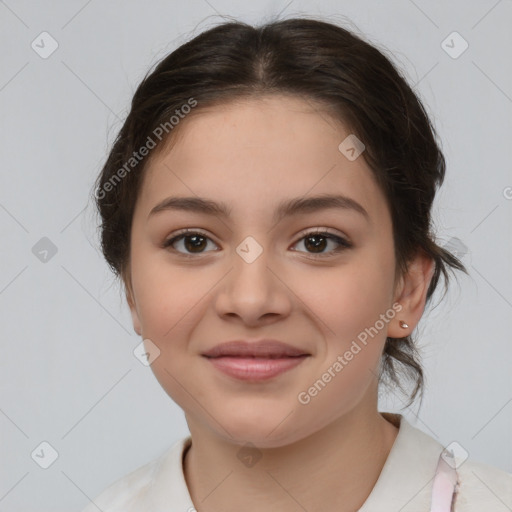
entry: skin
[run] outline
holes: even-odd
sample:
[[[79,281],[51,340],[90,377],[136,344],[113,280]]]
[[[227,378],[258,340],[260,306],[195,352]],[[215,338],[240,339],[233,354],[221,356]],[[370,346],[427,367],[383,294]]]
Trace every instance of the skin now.
[[[433,262],[419,254],[411,263],[407,275],[396,275],[391,217],[384,197],[363,157],[350,162],[337,147],[351,132],[303,99],[278,95],[235,102],[206,110],[182,120],[171,146],[151,157],[135,209],[131,237],[131,258],[125,281],[134,330],[161,350],[150,367],[166,392],[184,411],[193,442],[184,459],[185,479],[197,511],[282,511],[324,510],[353,511],[362,506],[375,484],[399,430],[377,411],[377,372],[386,337],[401,337],[411,333],[422,315]],[[263,383],[239,381],[222,373],[200,354],[225,340],[275,338],[312,354],[297,367]],[[297,401],[299,392],[308,390],[365,329],[398,302],[402,308],[306,406]],[[274,223],[273,212],[282,200],[335,193],[346,195],[364,207],[369,218],[352,209],[329,209],[292,215]],[[194,212],[165,210],[148,217],[153,206],[169,196],[197,196],[228,204],[232,214],[227,218]],[[198,228],[208,237],[196,253],[190,239],[175,242],[174,247],[161,248],[164,241],[183,228]],[[324,237],[317,258],[314,243],[305,234],[320,228],[350,241],[354,246],[335,252],[339,244]],[[235,250],[248,235],[255,239],[264,252],[249,264]],[[236,456],[248,441],[260,459],[250,468]],[[405,320],[410,328],[400,328],[398,320]]]

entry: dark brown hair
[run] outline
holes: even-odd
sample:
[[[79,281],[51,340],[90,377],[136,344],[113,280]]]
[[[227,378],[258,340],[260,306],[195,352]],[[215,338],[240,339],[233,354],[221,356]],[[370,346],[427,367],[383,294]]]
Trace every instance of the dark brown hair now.
[[[436,191],[445,176],[445,160],[436,140],[436,133],[421,101],[389,59],[373,45],[340,26],[318,20],[295,18],[275,21],[256,27],[240,22],[225,22],[200,34],[168,55],[146,74],[133,96],[130,112],[119,132],[104,166],[96,181],[94,195],[101,218],[101,243],[104,256],[116,276],[129,284],[130,235],[133,212],[149,157],[133,162],[133,153],[148,144],[149,138],[160,148],[179,128],[179,119],[192,109],[183,105],[195,105],[190,115],[196,115],[202,108],[225,104],[234,100],[273,94],[295,95],[320,106],[334,119],[340,121],[365,144],[364,157],[386,197],[391,214],[398,275],[405,272],[409,261],[420,250],[434,260],[435,269],[427,294],[429,301],[442,275],[448,281],[448,269],[465,270],[463,264],[453,255],[435,243],[432,231],[431,209]],[[403,391],[399,376],[400,372],[415,384],[408,405],[423,391],[424,376],[413,339],[409,337],[386,339],[379,379],[387,384],[395,384]],[[162,126],[166,126],[166,136],[158,138]],[[126,165],[130,160],[133,170]]]

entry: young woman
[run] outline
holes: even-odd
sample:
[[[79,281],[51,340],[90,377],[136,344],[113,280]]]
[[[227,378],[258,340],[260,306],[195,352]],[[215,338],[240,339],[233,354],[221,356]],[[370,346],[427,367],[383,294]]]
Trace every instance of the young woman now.
[[[102,247],[106,260],[123,283],[135,330],[143,340],[146,359],[164,390],[184,410],[190,433],[158,458],[112,484],[85,511],[289,511],[385,512],[432,511],[504,511],[512,508],[512,474],[468,459],[459,445],[445,447],[407,422],[402,415],[377,411],[379,384],[403,387],[402,376],[413,381],[409,404],[422,392],[423,375],[412,334],[437,285],[452,269],[465,270],[460,261],[435,243],[431,229],[431,206],[445,173],[445,162],[422,104],[390,61],[377,49],[341,27],[308,19],[289,19],[255,27],[231,21],[204,32],[169,55],[138,85],[129,113],[96,184],[95,195],[101,218]]]

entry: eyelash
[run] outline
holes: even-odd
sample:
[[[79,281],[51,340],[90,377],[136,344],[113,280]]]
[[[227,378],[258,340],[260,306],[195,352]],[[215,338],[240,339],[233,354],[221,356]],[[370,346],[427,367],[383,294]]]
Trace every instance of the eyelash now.
[[[306,238],[313,235],[321,235],[325,238],[332,240],[339,244],[339,247],[327,253],[306,253],[313,258],[327,258],[344,250],[353,247],[352,243],[345,239],[328,231],[328,228],[318,228],[317,230],[311,231],[301,232],[300,237],[294,245]],[[184,229],[175,234],[174,236],[164,241],[161,248],[170,248],[181,256],[188,258],[194,258],[203,253],[190,254],[192,253],[183,253],[171,247],[175,243],[187,237],[188,236],[199,235],[211,240],[206,233],[196,229]],[[296,251],[300,253],[305,251]]]

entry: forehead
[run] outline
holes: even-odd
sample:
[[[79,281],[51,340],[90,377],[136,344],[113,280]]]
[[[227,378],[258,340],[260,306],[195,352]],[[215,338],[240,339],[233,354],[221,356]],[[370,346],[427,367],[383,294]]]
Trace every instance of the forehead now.
[[[154,205],[169,195],[201,196],[231,204],[235,212],[242,206],[241,214],[257,213],[270,208],[285,198],[331,193],[340,193],[354,197],[369,210],[382,208],[384,199],[363,157],[350,161],[338,147],[351,134],[348,128],[330,116],[321,105],[308,100],[286,96],[271,96],[255,99],[247,99],[201,110],[199,103],[194,114],[181,121],[169,144],[151,158],[148,164],[140,198],[141,207],[147,215]]]

